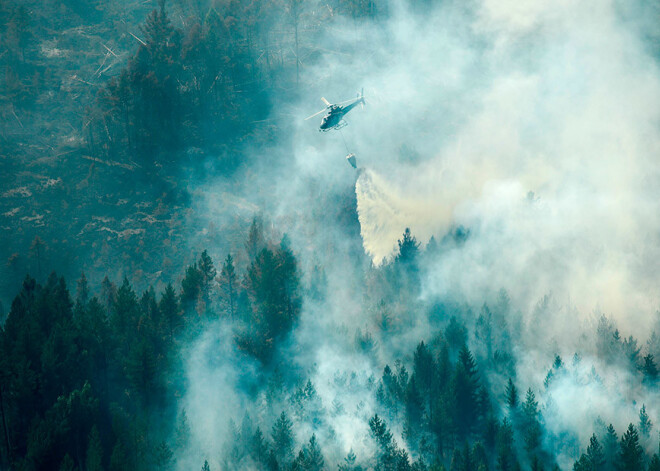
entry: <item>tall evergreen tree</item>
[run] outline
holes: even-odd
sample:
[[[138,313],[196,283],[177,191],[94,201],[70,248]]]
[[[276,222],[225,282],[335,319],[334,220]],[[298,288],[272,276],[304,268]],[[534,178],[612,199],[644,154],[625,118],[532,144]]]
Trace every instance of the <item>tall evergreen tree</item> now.
[[[210,293],[217,273],[212,260],[207,251],[205,249],[200,256],[198,263],[198,268],[201,276],[200,287],[201,292],[206,304],[210,304]]]
[[[476,365],[472,355],[465,344],[459,352],[459,359],[452,382],[452,396],[455,402],[454,415],[454,420],[460,437],[467,437],[478,425],[478,421],[481,415],[478,392],[479,388]]]
[[[402,239],[398,240],[398,244],[399,252],[396,258],[397,261],[405,265],[412,266],[416,261],[419,254],[419,250],[420,244],[417,240],[411,233],[410,229],[406,227]]]
[[[237,277],[232,256],[228,254],[223,264],[221,272],[221,283],[224,291],[226,302],[228,306],[227,311],[230,319],[233,319],[235,315],[237,282]]]
[[[652,429],[653,425],[646,411],[645,403],[639,411],[639,431],[642,437],[648,438]]]
[[[513,429],[511,425],[505,417],[499,429],[497,439],[497,452],[496,467],[497,471],[514,471],[518,467],[518,463],[515,452]]]
[[[162,295],[159,305],[159,309],[164,326],[164,330],[168,333],[171,342],[172,342],[176,333],[178,333],[183,324],[183,320],[179,308],[177,297],[174,289],[170,282],[166,288]]]
[[[505,393],[507,406],[511,409],[516,409],[518,402],[518,394],[517,389],[511,378],[509,378],[508,381]]]
[[[322,471],[324,467],[324,459],[320,448],[316,440],[316,436],[313,434],[308,443],[302,448],[301,453],[302,458],[301,469],[308,471]]]
[[[526,395],[526,399],[522,407],[523,417],[523,434],[526,450],[532,455],[539,447],[541,443],[541,434],[542,430],[539,421],[538,403],[535,398],[533,391],[529,388]]]
[[[646,382],[652,385],[655,385],[658,379],[659,374],[657,366],[655,362],[653,354],[649,353],[643,359],[643,365],[642,369]]]
[[[618,467],[620,471],[638,471],[643,469],[644,465],[644,453],[639,441],[638,433],[633,424],[629,424],[628,429],[622,437],[620,443],[620,450],[618,462]]]
[[[604,451],[602,446],[594,433],[590,439],[590,443],[587,448],[586,455],[589,464],[593,470],[603,470],[606,462]]]
[[[288,418],[286,413],[283,411],[273,426],[272,430],[273,450],[278,463],[282,467],[286,467],[293,457],[293,438],[292,423]]]
[[[603,438],[603,449],[605,460],[605,467],[606,471],[614,471],[617,467],[619,448],[619,440],[616,432],[612,424],[609,424],[606,430],[605,435]]]

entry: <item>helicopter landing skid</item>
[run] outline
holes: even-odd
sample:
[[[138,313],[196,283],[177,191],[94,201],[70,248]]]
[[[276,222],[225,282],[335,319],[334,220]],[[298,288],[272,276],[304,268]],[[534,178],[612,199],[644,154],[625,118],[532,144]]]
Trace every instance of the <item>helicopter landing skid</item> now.
[[[342,120],[336,125],[331,129],[338,130],[339,130],[347,126],[348,123],[346,121]]]

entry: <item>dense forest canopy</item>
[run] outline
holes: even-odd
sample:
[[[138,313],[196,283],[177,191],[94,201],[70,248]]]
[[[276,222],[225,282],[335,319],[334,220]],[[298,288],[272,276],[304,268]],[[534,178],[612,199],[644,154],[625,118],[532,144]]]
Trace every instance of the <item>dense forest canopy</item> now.
[[[0,470],[413,470],[417,471],[660,470],[659,400],[660,318],[657,275],[660,271],[660,167],[655,158],[660,145],[659,2],[609,0],[552,4],[537,1],[279,0],[41,1],[0,1]],[[364,87],[367,105],[346,115],[347,128],[322,134],[308,116],[322,108],[321,95],[334,103],[352,98]],[[345,151],[357,154],[357,172],[344,162]]]

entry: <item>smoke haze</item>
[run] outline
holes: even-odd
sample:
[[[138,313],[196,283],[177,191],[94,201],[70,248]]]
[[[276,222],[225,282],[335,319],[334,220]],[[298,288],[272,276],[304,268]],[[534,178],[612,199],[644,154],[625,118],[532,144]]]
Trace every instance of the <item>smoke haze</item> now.
[[[512,301],[510,324],[517,325],[518,376],[532,379],[529,386],[539,391],[554,354],[561,354],[567,363],[581,347],[589,355],[550,385],[541,399],[548,428],[556,438],[569,429],[578,437],[560,461],[567,467],[600,414],[622,428],[645,402],[650,415],[657,421],[657,400],[638,396],[638,388],[619,368],[605,366],[595,356],[595,346],[582,345],[585,330],[594,331],[601,314],[607,314],[623,332],[645,338],[656,321],[658,301],[660,185],[658,169],[660,81],[657,64],[643,40],[641,9],[608,1],[543,3],[532,1],[445,2],[423,15],[395,2],[391,19],[384,24],[348,21],[323,40],[330,48],[319,65],[302,70],[306,80],[314,85],[292,109],[296,118],[311,114],[322,95],[334,102],[346,99],[364,86],[368,107],[350,112],[344,133],[317,134],[314,122],[295,121],[292,159],[285,160],[284,169],[263,171],[267,177],[255,177],[254,185],[267,190],[269,197],[260,202],[298,246],[307,247],[302,264],[321,263],[328,272],[329,291],[337,294],[319,307],[308,302],[294,341],[296,362],[309,372],[323,402],[342,454],[352,448],[364,456],[367,431],[363,418],[371,415],[372,404],[355,407],[367,393],[364,384],[355,396],[332,386],[334,375],[356,370],[365,379],[424,337],[428,340],[429,320],[416,318],[394,344],[380,338],[377,358],[361,355],[335,333],[338,326],[373,329],[375,318],[358,317],[363,282],[355,270],[361,260],[347,257],[341,228],[328,215],[328,193],[344,191],[353,171],[343,161],[344,149],[357,155],[356,203],[364,252],[376,267],[394,256],[404,228],[408,227],[424,245],[460,227],[468,233],[465,242],[439,252],[422,268],[420,300],[453,298],[476,308],[505,289]],[[329,406],[340,393],[347,414],[332,417]],[[573,399],[579,395],[591,398],[579,411]],[[303,423],[298,433],[303,440],[313,429]],[[589,375],[597,367],[602,381]],[[195,395],[189,406],[205,402]]]

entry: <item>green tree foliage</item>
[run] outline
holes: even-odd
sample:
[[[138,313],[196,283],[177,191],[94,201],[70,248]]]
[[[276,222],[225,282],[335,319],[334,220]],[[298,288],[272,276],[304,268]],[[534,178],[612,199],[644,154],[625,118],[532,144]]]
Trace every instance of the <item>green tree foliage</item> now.
[[[170,283],[161,294],[148,287],[139,297],[126,276],[117,289],[108,278],[101,285],[101,297],[92,296],[98,291],[80,281],[75,305],[64,280],[53,273],[42,285],[26,276],[0,331],[0,401],[1,465],[10,469],[146,470],[174,468],[176,460],[194,448],[190,425],[179,401],[187,386],[181,378],[182,349],[200,332],[220,291],[227,295],[227,281],[231,279],[235,312],[220,323],[233,329],[234,355],[252,367],[238,372],[240,386],[258,407],[236,412],[240,427],[233,424],[219,460],[223,469],[378,470],[487,470],[552,469],[556,462],[549,444],[567,437],[545,434],[537,397],[530,388],[522,401],[515,385],[515,362],[511,371],[495,368],[497,352],[490,358],[477,348],[475,357],[468,347],[468,332],[462,322],[472,314],[468,308],[440,307],[436,331],[410,349],[384,368],[380,379],[338,370],[334,386],[374,395],[357,404],[339,395],[331,407],[326,402],[327,384],[312,384],[318,370],[305,371],[291,359],[290,340],[302,332],[296,330],[301,307],[299,264],[286,237],[278,245],[264,240],[258,253],[240,270],[228,255],[216,284],[216,270],[207,250],[186,270],[180,299]],[[640,411],[638,428],[631,425],[620,441],[611,424],[603,436],[592,435],[584,454],[572,465],[575,471],[657,469],[658,459],[646,457],[644,449],[654,431],[644,404]],[[347,416],[368,423],[374,453],[359,464],[353,452],[337,460],[337,424]],[[490,327],[480,326],[480,340],[503,338],[497,315],[503,307],[482,307],[482,317],[492,319]],[[611,343],[632,369],[635,341],[621,339],[612,328]],[[372,362],[377,361],[373,337],[360,333],[357,350]],[[391,341],[386,331],[369,326],[379,337],[380,353],[387,353]],[[572,373],[557,355],[552,366],[553,377]],[[639,388],[650,388],[647,371],[634,369]],[[338,338],[346,333],[350,346],[354,329],[338,330]],[[309,433],[307,442],[297,442],[298,431]],[[502,396],[501,385],[507,378],[506,395]],[[363,416],[373,406],[374,416]],[[204,317],[197,314],[201,301]],[[273,408],[280,414],[273,421]]]
[[[643,404],[639,412],[639,431],[642,437],[649,438],[653,425],[646,411],[645,405]]]
[[[223,298],[225,302],[227,314],[231,320],[234,318],[236,313],[237,283],[237,277],[233,260],[231,254],[228,254],[223,264],[220,277],[220,281],[224,294]]]
[[[515,453],[513,428],[506,418],[505,418],[500,425],[497,436],[497,452],[496,467],[497,471],[514,471],[518,466],[518,462]]]
[[[653,354],[649,353],[643,359],[643,365],[642,370],[644,374],[645,381],[654,386],[657,382],[658,376],[658,369],[656,364],[654,358]]]
[[[611,471],[616,469],[617,457],[619,450],[619,440],[616,432],[612,424],[609,424],[606,430],[605,435],[603,438],[603,450],[605,458],[605,462],[606,470]]]
[[[536,400],[534,392],[529,388],[526,394],[526,399],[522,406],[523,419],[522,428],[525,445],[525,449],[531,454],[538,450],[541,444],[541,439],[542,429],[539,420],[538,402]]]
[[[392,434],[389,430],[386,424],[378,415],[374,415],[369,421],[369,425],[372,437],[378,446],[378,450],[375,469],[378,470],[397,470],[406,471],[411,469],[408,455],[405,450],[399,448],[393,438]]]
[[[175,291],[172,285],[168,284],[162,295],[159,305],[162,322],[161,328],[169,337],[169,341],[173,342],[175,334],[178,333],[183,325],[183,320]]]
[[[325,461],[320,448],[316,440],[316,436],[313,434],[308,443],[301,450],[293,465],[294,469],[313,471],[319,471],[323,470]]]
[[[356,464],[357,458],[355,454],[352,449],[351,449],[347,455],[343,460],[343,463],[338,464],[338,471],[362,471],[363,468],[360,465]]]
[[[270,361],[276,344],[288,334],[298,319],[301,305],[299,290],[299,278],[296,258],[284,239],[279,246],[263,248],[254,260],[248,269],[245,284],[251,307],[247,324],[247,331],[238,338],[240,347],[264,362]]]
[[[588,445],[587,449],[586,456],[591,467],[595,470],[600,470],[604,468],[606,461],[603,447],[598,440],[594,433],[590,439],[589,447]]]
[[[105,141],[113,145],[105,150],[112,156],[130,150],[144,158],[167,149],[178,148],[183,140],[183,116],[182,112],[184,101],[178,82],[182,77],[181,45],[183,32],[173,27],[162,3],[160,8],[152,11],[142,28],[143,41],[139,48],[119,77],[111,82],[101,98],[102,106],[109,110],[108,116],[113,122],[114,139]],[[144,164],[153,165],[153,161],[143,160]],[[121,143],[126,147],[118,147],[116,143]]]
[[[294,444],[293,439],[292,423],[288,418],[286,413],[283,411],[276,421],[272,428],[273,451],[276,459],[280,466],[283,467],[287,466],[291,461],[293,457],[293,448]]]
[[[452,381],[452,395],[455,401],[454,406],[454,420],[459,436],[466,437],[479,426],[479,421],[482,417],[482,411],[478,393],[479,389],[479,383],[476,365],[471,353],[465,344],[459,352],[459,360]]]
[[[151,407],[161,405],[177,384],[166,379],[171,371],[172,352],[179,347],[170,333],[170,325],[163,313],[178,316],[177,300],[170,286],[157,304],[155,291],[149,288],[139,300],[126,278],[112,296],[109,314],[98,298],[92,297],[83,303],[80,296],[74,309],[64,280],[52,274],[43,286],[28,277],[14,303],[0,334],[2,392],[1,396],[3,421],[8,432],[4,441],[12,446],[8,461],[17,467],[28,466],[32,469],[58,469],[62,463],[81,469],[125,469],[150,463],[162,462],[165,455],[161,437],[150,444],[146,438],[147,434],[159,435],[160,431],[149,432],[144,418]],[[184,326],[174,323],[172,330]],[[103,286],[112,286],[107,279]]]
[[[427,392],[431,391],[437,384],[436,372],[437,368],[433,355],[423,341],[417,346],[413,359],[413,375],[416,379],[418,387]]]
[[[409,228],[405,228],[402,239],[398,240],[398,247],[399,251],[395,261],[405,265],[412,265],[416,262],[419,252],[419,248],[420,244],[412,234]]]
[[[187,267],[182,283],[181,300],[184,305],[189,309],[191,309],[195,307],[198,300],[200,298],[203,278],[202,274],[198,267],[196,262]]]
[[[644,469],[644,453],[639,441],[638,433],[633,424],[629,424],[628,428],[622,437],[620,443],[620,450],[618,460],[618,466],[621,471],[631,471]]]
[[[512,410],[516,408],[518,404],[518,394],[517,389],[511,378],[509,378],[508,381],[505,393],[507,406]]]
[[[457,351],[467,345],[467,329],[457,320],[455,316],[452,316],[444,332],[444,337],[452,351]]]

